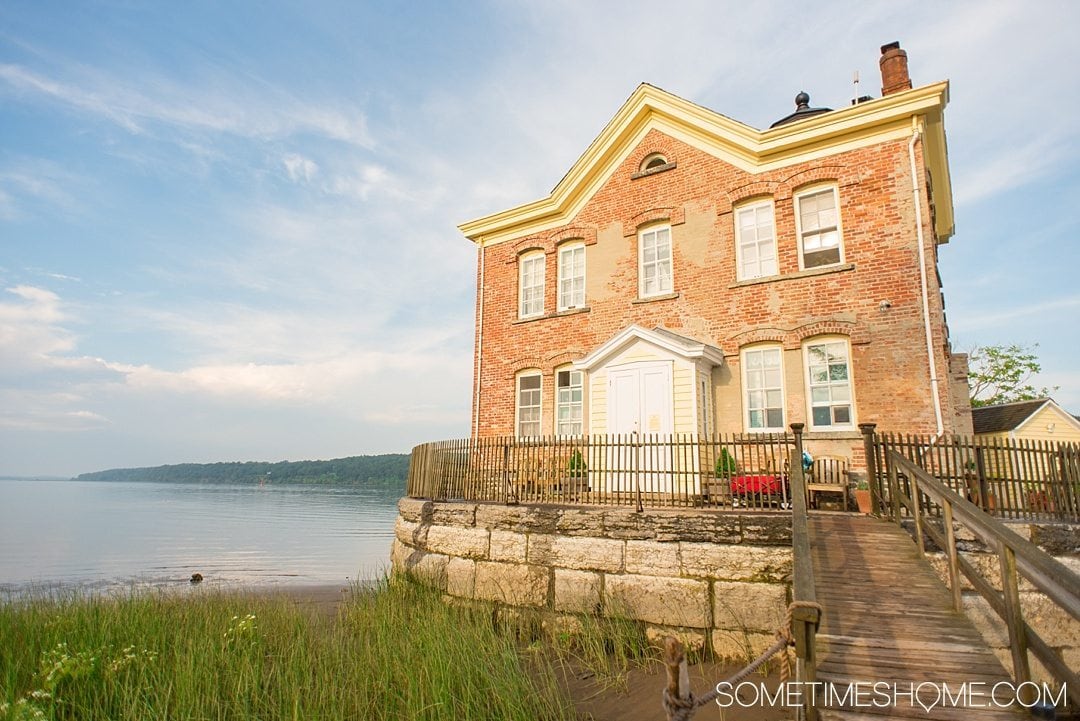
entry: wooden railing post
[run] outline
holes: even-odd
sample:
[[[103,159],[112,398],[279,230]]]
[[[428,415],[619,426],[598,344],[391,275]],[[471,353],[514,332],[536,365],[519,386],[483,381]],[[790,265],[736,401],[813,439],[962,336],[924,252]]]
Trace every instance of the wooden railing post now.
[[[986,475],[986,471],[984,455],[984,448],[980,446],[976,446],[975,451],[976,473],[979,492],[978,505],[985,511],[989,512],[989,490]]]
[[[811,604],[794,606],[791,615],[792,625],[791,629],[800,670],[800,681],[804,684],[816,684],[816,635],[820,620],[820,611],[816,604],[816,591],[810,547],[806,483],[802,465],[802,455],[797,446],[788,462],[792,489],[793,601]],[[806,721],[818,721],[817,709],[812,700],[817,698],[815,694],[803,694],[806,701],[804,708]]]
[[[871,511],[874,516],[879,515],[881,511],[882,487],[877,474],[876,463],[876,450],[874,440],[875,423],[860,423],[859,428],[863,436],[864,448],[868,486],[871,491]]]
[[[689,701],[691,694],[688,667],[683,644],[673,637],[669,636],[664,639],[664,659],[667,675],[667,692],[669,697],[681,701]],[[669,720],[674,716],[669,712],[667,716]]]
[[[959,576],[959,562],[953,520],[953,503],[947,500],[943,504],[943,520],[946,534],[948,561],[949,583],[953,601],[954,610],[962,612],[962,595]]]
[[[1014,550],[1003,542],[998,542],[998,548],[1003,598],[1006,612],[1005,617],[1008,630],[1014,671],[1014,680],[1018,686],[1031,680],[1028,656],[1028,647],[1019,595],[1017,566]]]
[[[922,523],[923,512],[919,490],[917,477],[912,474],[907,474],[911,491],[912,511],[914,517],[915,537],[919,557],[925,557],[924,535]]]
[[[639,513],[643,512],[643,508],[642,495],[640,481],[640,456],[642,444],[638,442],[638,433],[636,431],[631,434],[631,448],[630,461],[631,475],[634,480],[636,496],[636,509]]]
[[[899,525],[901,525],[899,486],[898,472],[896,468],[896,464],[887,458],[886,462],[887,468],[889,490],[892,519]]]

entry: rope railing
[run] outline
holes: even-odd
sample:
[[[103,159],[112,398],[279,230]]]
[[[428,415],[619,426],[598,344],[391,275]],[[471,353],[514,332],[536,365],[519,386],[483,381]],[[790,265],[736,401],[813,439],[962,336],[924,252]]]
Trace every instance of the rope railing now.
[[[695,696],[690,687],[688,669],[683,645],[672,636],[665,639],[665,661],[668,683],[663,692],[662,702],[668,721],[688,721],[698,709],[718,699],[722,688],[732,689],[774,656],[780,654],[780,683],[786,683],[791,676],[791,666],[788,649],[794,647],[796,654],[796,677],[804,684],[816,684],[816,635],[823,609],[817,602],[810,551],[806,480],[802,469],[801,424],[792,424],[796,445],[789,462],[792,480],[792,497],[794,576],[791,602],[788,606],[783,624],[776,631],[776,641],[763,653],[735,674],[715,686],[713,690],[700,696]],[[804,696],[803,717],[807,721],[817,721],[818,717],[814,693]]]
[[[776,641],[760,655],[733,675],[720,682],[710,691],[700,696],[695,696],[690,687],[688,665],[683,644],[672,636],[666,637],[664,643],[664,661],[667,673],[668,683],[662,693],[662,705],[669,721],[688,721],[698,709],[719,699],[722,694],[721,688],[733,689],[776,655],[780,654],[780,684],[786,683],[790,677],[790,663],[788,649],[797,645],[792,633],[793,617],[799,609],[812,610],[819,615],[822,609],[818,604],[795,601],[788,606],[784,624],[776,630]],[[805,718],[811,721],[817,718],[816,709],[809,705]]]

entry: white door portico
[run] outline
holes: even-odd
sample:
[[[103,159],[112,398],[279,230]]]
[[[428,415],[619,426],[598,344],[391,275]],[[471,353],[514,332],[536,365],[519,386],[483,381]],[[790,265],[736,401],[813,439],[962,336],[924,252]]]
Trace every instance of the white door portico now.
[[[623,442],[632,438],[644,440],[666,438],[676,434],[698,434],[704,431],[706,410],[712,406],[702,394],[712,392],[712,368],[723,363],[723,353],[717,348],[661,328],[649,330],[633,324],[574,364],[575,369],[585,370],[589,380],[589,408],[588,433],[621,437]],[[654,452],[640,458],[618,453],[607,461],[622,472],[611,475],[617,485],[627,485],[635,475],[640,483],[643,476],[653,491],[670,491],[672,458]]]

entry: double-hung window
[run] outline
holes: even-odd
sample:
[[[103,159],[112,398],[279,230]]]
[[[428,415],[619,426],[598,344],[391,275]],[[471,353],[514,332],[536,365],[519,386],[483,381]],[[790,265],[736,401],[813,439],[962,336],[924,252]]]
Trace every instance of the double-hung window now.
[[[743,280],[772,276],[778,273],[773,202],[767,199],[740,207],[735,210],[735,219],[737,243],[738,279]]]
[[[809,343],[805,348],[806,356],[811,426],[817,429],[848,428],[853,425],[853,407],[849,345],[844,339]]]
[[[538,371],[520,374],[517,379],[517,435],[523,437],[536,437],[541,435],[541,402],[542,376]]]
[[[803,269],[843,263],[843,252],[838,207],[838,193],[835,186],[811,191],[797,195],[795,199],[799,241],[800,262]]]
[[[558,304],[557,309],[561,311],[585,306],[585,245],[581,243],[573,243],[560,247],[558,255]]]
[[[576,370],[561,370],[556,373],[556,435],[581,435],[583,431],[583,372]]]
[[[782,347],[776,346],[752,348],[743,351],[742,358],[746,405],[746,426],[749,431],[784,431],[783,375],[782,368]]]
[[[669,226],[655,226],[639,233],[639,297],[643,298],[673,293],[671,231]]]
[[[545,256],[543,252],[534,252],[522,256],[519,261],[519,317],[524,318],[542,315],[544,307]]]

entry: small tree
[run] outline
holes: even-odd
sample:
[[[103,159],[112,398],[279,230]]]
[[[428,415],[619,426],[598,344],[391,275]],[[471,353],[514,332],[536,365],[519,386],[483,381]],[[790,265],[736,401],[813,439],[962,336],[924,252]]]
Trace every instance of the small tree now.
[[[1059,387],[1037,389],[1028,381],[1042,370],[1035,352],[1039,344],[1034,344],[1031,348],[1018,345],[1003,345],[976,347],[969,355],[970,366],[968,378],[971,406],[976,407],[1047,397]]]
[[[737,466],[735,459],[731,455],[726,448],[722,448],[720,456],[717,459],[715,465],[715,474],[717,478],[729,477],[736,472]]]

